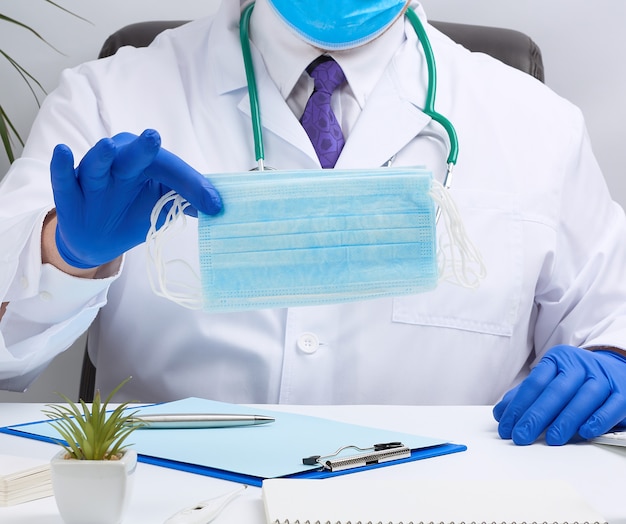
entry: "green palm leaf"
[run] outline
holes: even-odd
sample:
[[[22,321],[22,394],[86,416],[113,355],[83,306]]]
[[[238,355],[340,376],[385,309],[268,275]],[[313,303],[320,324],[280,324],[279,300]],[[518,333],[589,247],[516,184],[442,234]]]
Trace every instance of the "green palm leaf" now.
[[[10,163],[13,163],[15,159],[14,146],[16,139],[22,147],[24,144],[23,139],[3,108],[0,104],[0,140]],[[4,51],[0,48],[0,55],[6,59],[22,78],[27,85],[35,100],[38,106],[40,105],[37,88],[41,91],[41,94],[46,94],[46,91],[39,81],[16,61]],[[18,20],[0,13],[0,21],[13,24],[27,31],[40,40],[59,53],[63,54],[49,42],[38,32],[28,25]],[[51,0],[44,0],[49,4],[81,20],[91,24],[91,22]]]
[[[62,6],[51,0],[44,0],[48,3],[65,12],[79,19],[92,25],[94,24],[90,21],[67,9]]]
[[[128,412],[128,403],[121,404],[109,413],[108,406],[113,397],[130,377],[116,387],[107,397],[103,403],[101,399],[100,392],[96,391],[91,408],[81,399],[78,405],[62,394],[58,393],[67,405],[49,404],[43,412],[47,417],[51,419],[50,424],[64,440],[58,443],[63,446],[69,455],[74,458],[84,460],[104,460],[114,458],[124,451],[129,445],[126,440],[132,432],[139,428],[141,424],[129,422],[136,412]]]
[[[0,138],[7,154],[10,163],[12,163],[15,159],[13,151],[13,145],[12,134],[23,147],[24,143],[15,127],[1,105],[0,106]]]

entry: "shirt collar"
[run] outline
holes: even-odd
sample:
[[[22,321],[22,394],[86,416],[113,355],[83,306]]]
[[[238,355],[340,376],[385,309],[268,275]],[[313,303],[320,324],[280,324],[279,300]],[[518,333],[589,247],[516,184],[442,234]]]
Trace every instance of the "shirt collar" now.
[[[277,15],[266,0],[256,0],[250,23],[250,38],[262,56],[269,75],[277,86],[283,98],[287,99],[307,66],[324,52],[300,39]],[[362,107],[393,56],[405,39],[405,25],[402,16],[386,31],[376,39],[363,46],[343,51],[334,51],[329,53],[341,66],[358,103]]]

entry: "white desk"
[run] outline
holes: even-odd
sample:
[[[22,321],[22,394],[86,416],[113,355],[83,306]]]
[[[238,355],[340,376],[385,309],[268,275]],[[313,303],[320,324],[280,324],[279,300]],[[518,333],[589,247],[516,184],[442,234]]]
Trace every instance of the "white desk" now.
[[[521,447],[500,439],[489,407],[329,406],[271,406],[271,409],[298,412],[405,432],[444,438],[469,446],[465,452],[359,473],[360,477],[393,478],[523,479],[531,482],[537,479],[564,479],[574,485],[611,524],[626,524],[626,449],[583,443],[551,448],[542,443]],[[235,488],[232,483],[211,478],[148,465],[139,464],[132,499],[124,524],[160,524],[179,509]],[[51,497],[19,505],[0,509],[0,524],[63,524]],[[259,488],[250,488],[237,499],[215,520],[215,524],[265,524]],[[0,434],[0,452],[50,458],[57,450],[56,446],[23,438]],[[42,419],[40,404],[20,404],[0,403],[0,422],[2,426]]]

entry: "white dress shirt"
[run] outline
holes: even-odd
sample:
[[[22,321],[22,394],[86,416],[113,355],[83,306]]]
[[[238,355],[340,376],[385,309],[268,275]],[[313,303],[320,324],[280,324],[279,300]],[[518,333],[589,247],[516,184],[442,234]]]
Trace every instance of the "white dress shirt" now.
[[[382,75],[395,52],[405,39],[404,20],[398,20],[377,38],[366,45],[347,51],[325,52],[305,42],[278,18],[266,0],[257,0],[251,17],[250,38],[263,57],[269,57],[263,62],[269,75],[293,112],[299,119],[313,90],[313,80],[305,71],[309,64],[322,54],[328,54],[340,65],[347,79],[347,83],[337,88],[331,102],[333,110],[341,126],[345,137],[348,137],[369,95]],[[280,55],[280,60],[272,59]]]

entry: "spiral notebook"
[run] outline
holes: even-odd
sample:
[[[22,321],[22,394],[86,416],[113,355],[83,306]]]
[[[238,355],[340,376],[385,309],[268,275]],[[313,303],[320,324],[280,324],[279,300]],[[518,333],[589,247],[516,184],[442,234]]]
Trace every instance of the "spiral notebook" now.
[[[532,480],[523,481],[495,480],[491,481],[473,480],[426,480],[408,479],[378,480],[349,477],[337,477],[323,481],[307,479],[271,479],[263,481],[262,494],[267,524],[322,523],[342,524],[377,523],[392,524],[472,523],[481,524],[501,523],[572,524],[606,524],[606,519],[596,512],[570,484],[559,480]]]

